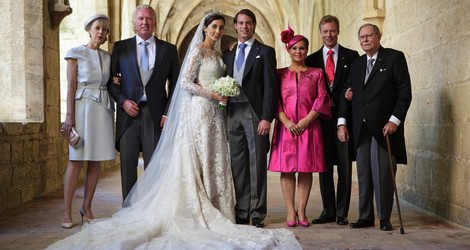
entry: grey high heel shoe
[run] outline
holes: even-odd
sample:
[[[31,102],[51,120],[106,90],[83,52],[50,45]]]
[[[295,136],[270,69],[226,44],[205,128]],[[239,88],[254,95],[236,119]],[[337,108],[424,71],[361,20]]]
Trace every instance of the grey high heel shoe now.
[[[62,222],[61,224],[62,228],[67,229],[71,229],[73,226],[73,222]]]
[[[84,207],[80,208],[79,212],[81,216],[81,224],[83,224],[84,220],[85,217],[85,222],[89,222],[88,223],[94,220],[94,217],[93,219],[91,218],[87,218],[86,214],[83,208]]]

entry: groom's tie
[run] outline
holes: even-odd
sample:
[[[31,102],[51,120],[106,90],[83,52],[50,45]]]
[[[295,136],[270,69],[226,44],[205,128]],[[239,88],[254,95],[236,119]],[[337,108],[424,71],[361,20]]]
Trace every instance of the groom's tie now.
[[[247,45],[248,44],[242,43],[239,46],[239,52],[238,57],[236,63],[237,69],[239,72],[244,62],[245,58],[245,49]]]

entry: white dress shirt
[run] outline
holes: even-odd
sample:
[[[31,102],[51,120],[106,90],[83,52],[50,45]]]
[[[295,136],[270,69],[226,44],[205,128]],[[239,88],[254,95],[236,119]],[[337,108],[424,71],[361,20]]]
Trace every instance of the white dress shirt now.
[[[156,51],[156,42],[155,37],[151,36],[146,42],[148,42],[149,43],[147,49],[148,47],[149,63],[149,70],[152,70],[154,67]],[[137,61],[140,68],[140,59],[143,48],[144,49],[141,43],[145,41],[142,38],[137,35],[136,34],[136,39],[137,57]]]

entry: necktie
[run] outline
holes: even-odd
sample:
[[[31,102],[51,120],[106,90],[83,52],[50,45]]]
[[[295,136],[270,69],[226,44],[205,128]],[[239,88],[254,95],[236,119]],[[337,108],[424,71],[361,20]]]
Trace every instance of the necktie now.
[[[148,42],[145,41],[140,43],[143,47],[142,51],[141,49],[140,65],[141,69],[146,71],[149,70],[149,61],[148,48],[149,42]]]
[[[238,57],[236,62],[237,70],[239,71],[241,68],[244,62],[245,58],[245,49],[247,45],[248,44],[242,43],[239,46],[239,52]]]
[[[367,81],[371,71],[372,71],[372,67],[373,69],[375,59],[369,59],[367,64],[366,71],[365,82]]]
[[[328,83],[330,87],[332,86],[334,78],[334,70],[335,68],[333,56],[334,51],[330,49],[327,54],[328,54],[326,63],[326,67],[325,70],[329,81]]]

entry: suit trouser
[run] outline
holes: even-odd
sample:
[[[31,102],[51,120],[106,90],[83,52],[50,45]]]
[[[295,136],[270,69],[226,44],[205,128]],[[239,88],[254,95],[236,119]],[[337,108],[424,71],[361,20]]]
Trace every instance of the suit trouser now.
[[[120,139],[120,149],[121,171],[121,180],[123,200],[124,201],[137,180],[137,172],[138,160],[140,152],[143,152],[144,168],[146,168],[152,156],[160,134],[156,132],[154,126],[148,105],[144,103],[140,108],[138,116],[134,118],[130,126],[125,131]]]
[[[249,103],[230,103],[228,119],[228,129],[231,158],[231,163],[237,200],[235,209],[236,213],[236,219],[245,221],[249,219],[257,218],[264,220],[267,210],[267,153],[269,146],[269,139],[268,135],[259,136],[257,130],[260,120]]]
[[[359,219],[371,221],[374,221],[374,210],[373,199],[375,194],[377,213],[380,220],[390,220],[390,218],[393,206],[393,196],[394,192],[393,183],[387,149],[380,146],[367,129],[364,123],[360,132],[356,158],[359,190]],[[396,167],[395,160],[393,157],[394,169],[396,174]]]
[[[325,148],[325,150],[330,150],[330,152],[324,152],[332,157],[336,157],[338,178],[337,183],[337,191],[335,196],[334,173],[334,167],[331,160],[327,160],[327,171],[319,173],[319,178],[320,188],[323,205],[322,217],[340,217],[347,218],[349,210],[351,193],[352,171],[352,164],[349,153],[349,146],[347,142],[343,143],[338,140],[336,134],[337,127],[336,126],[336,119],[325,121],[324,122],[328,127],[322,131],[329,132],[324,134],[324,140],[331,140],[327,143],[333,144],[329,148]]]

